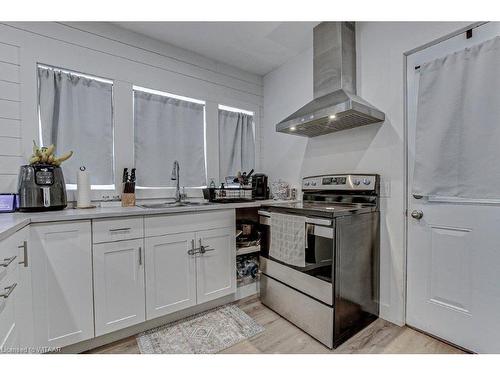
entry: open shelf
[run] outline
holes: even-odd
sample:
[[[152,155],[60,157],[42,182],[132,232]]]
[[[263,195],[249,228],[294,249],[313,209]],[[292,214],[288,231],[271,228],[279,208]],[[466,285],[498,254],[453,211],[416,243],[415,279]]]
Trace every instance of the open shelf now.
[[[237,248],[236,250],[236,254],[237,256],[242,255],[258,252],[260,252],[260,245],[256,245],[258,246],[253,246]]]

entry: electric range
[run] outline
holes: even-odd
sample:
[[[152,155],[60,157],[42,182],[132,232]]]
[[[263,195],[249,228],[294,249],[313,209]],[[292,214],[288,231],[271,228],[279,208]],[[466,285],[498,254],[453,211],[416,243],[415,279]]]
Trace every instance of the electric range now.
[[[304,178],[302,182],[303,197],[301,202],[265,204],[259,212],[260,229],[262,233],[261,250],[261,299],[263,303],[283,316],[330,348],[334,348],[378,317],[379,268],[379,176],[374,174],[331,174]],[[304,233],[304,248],[296,249],[292,242],[294,261],[289,261],[289,254],[283,255],[283,248],[277,249],[278,241],[296,234],[283,229],[283,218],[298,227],[300,233]]]

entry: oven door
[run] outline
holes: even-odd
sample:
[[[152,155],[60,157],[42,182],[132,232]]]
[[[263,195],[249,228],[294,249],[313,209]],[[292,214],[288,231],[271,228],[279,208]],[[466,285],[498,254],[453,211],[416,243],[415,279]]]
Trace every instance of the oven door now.
[[[305,267],[299,267],[288,264],[269,256],[270,239],[271,235],[270,212],[259,209],[259,221],[261,234],[261,259],[260,264],[261,272],[285,284],[306,294],[331,306],[333,295],[333,261],[335,245],[334,236],[334,221],[330,219],[306,217],[306,244],[305,253],[306,263]]]

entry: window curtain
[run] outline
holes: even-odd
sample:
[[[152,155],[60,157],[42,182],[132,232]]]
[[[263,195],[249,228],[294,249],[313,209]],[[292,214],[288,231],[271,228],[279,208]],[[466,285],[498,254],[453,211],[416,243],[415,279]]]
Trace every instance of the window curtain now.
[[[239,171],[248,171],[255,167],[255,141],[253,123],[253,116],[247,114],[223,110],[219,110],[218,120],[219,124],[219,159],[220,177],[233,176]]]
[[[92,185],[110,185],[114,184],[113,169],[112,88],[112,84],[91,79],[55,70],[38,67],[39,95],[39,108],[42,142],[45,147],[53,143],[56,147],[56,154],[59,155],[71,150],[75,152],[73,157],[62,163],[62,167],[66,183],[75,184],[77,172],[81,166],[85,166],[89,172]]]
[[[499,37],[422,65],[420,75],[417,116],[413,193],[430,197],[482,199],[500,199],[500,37]]]
[[[134,90],[134,128],[135,150],[135,166],[137,170],[137,184],[144,187],[164,187],[175,186],[175,181],[171,180],[171,174],[173,162],[178,159],[180,166],[180,186],[197,187],[206,185],[205,151],[204,142],[204,105],[168,97]]]

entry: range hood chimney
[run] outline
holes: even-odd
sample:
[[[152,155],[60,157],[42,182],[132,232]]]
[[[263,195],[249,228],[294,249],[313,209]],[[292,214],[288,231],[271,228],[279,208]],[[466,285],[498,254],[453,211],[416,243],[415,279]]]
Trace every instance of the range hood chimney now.
[[[276,131],[300,136],[313,137],[360,126],[381,122],[385,120],[385,114],[356,95],[356,58],[355,27],[354,22],[323,22],[315,27],[313,33],[313,68],[314,100],[310,102],[276,125]]]

